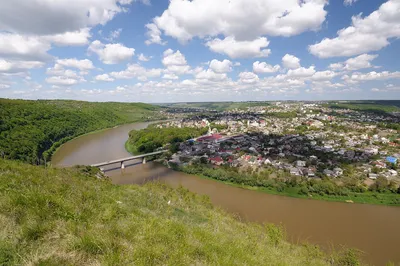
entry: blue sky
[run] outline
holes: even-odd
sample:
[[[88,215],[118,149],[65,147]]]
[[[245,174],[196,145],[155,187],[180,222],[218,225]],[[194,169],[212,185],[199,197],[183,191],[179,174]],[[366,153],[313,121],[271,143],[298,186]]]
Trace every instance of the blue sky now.
[[[369,99],[400,99],[400,0],[330,0],[191,0],[60,0],[56,1],[34,0],[15,0],[0,2],[0,97],[31,99],[74,99],[94,101],[165,102],[196,101],[291,100]]]

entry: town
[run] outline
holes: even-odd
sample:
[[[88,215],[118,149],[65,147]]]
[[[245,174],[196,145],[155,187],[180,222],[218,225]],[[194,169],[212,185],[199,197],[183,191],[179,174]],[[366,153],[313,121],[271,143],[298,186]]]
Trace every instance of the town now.
[[[300,176],[316,179],[325,177],[338,179],[343,176],[352,177],[363,180],[366,185],[371,185],[379,177],[383,177],[398,184],[400,180],[397,170],[397,164],[400,157],[400,144],[399,132],[386,125],[395,125],[400,122],[400,118],[397,113],[389,115],[380,113],[368,113],[347,109],[337,109],[317,103],[282,103],[278,102],[271,106],[251,107],[244,110],[233,110],[222,112],[215,112],[201,115],[195,114],[191,117],[159,124],[159,128],[173,127],[182,128],[187,127],[208,128],[208,134],[180,143],[179,150],[170,157],[168,163],[174,163],[178,165],[189,165],[195,163],[211,164],[215,167],[222,166],[227,166],[254,170],[269,168],[295,176]]]

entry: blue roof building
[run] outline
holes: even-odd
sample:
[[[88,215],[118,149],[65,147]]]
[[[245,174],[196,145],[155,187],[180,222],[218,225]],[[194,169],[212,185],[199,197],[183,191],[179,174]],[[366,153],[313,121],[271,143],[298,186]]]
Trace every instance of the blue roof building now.
[[[397,164],[397,158],[395,157],[390,156],[386,158],[386,161],[390,163]]]

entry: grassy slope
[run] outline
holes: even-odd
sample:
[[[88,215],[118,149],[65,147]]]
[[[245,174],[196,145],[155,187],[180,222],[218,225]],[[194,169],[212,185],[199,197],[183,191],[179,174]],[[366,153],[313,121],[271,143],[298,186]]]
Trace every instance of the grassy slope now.
[[[207,199],[193,194],[184,189],[174,190],[160,184],[148,184],[144,186],[116,186],[105,180],[99,180],[93,177],[94,169],[46,169],[17,162],[0,160],[0,265],[158,265],[162,264],[177,265],[202,264],[237,265],[326,265],[333,255],[327,256],[316,247],[308,245],[292,245],[285,241],[281,229],[271,225],[260,225],[243,223],[212,207]],[[339,257],[335,255],[335,265],[357,265],[353,252],[347,251]]]

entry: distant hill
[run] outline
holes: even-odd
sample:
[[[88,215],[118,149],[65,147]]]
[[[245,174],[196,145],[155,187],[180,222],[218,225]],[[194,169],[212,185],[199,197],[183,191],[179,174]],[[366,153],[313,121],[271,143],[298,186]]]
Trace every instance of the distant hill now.
[[[0,99],[0,157],[19,160],[35,164],[41,164],[46,160],[48,161],[55,149],[65,142],[75,137],[89,132],[114,126],[120,124],[131,122],[148,120],[154,118],[156,111],[161,107],[140,103],[116,103],[112,102],[100,103],[66,100],[41,100],[33,101]]]
[[[372,101],[340,101],[332,102],[328,105],[332,108],[346,109],[350,109],[360,111],[380,113],[385,113],[400,112],[400,101],[398,100],[392,100],[394,101],[386,100],[378,100],[374,101],[370,100]]]
[[[209,110],[226,111],[226,110],[239,109],[246,109],[247,107],[260,106],[267,106],[270,104],[267,102],[256,102],[250,101],[252,102],[198,102],[176,103],[160,104],[158,105],[176,108],[201,108]]]

